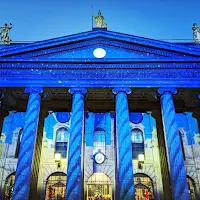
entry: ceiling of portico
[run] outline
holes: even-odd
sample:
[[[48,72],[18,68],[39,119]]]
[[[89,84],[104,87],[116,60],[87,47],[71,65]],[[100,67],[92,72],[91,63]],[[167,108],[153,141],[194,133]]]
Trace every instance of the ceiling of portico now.
[[[114,96],[112,92],[112,88],[89,88],[85,100],[85,109],[91,111],[97,112],[114,111],[115,109],[115,103]],[[158,109],[160,106],[159,101],[159,97],[157,93],[157,88],[132,88],[132,93],[128,96],[129,102],[129,106],[130,110],[138,110],[142,111],[154,109]],[[59,110],[57,111],[71,110],[71,96],[68,92],[68,88],[44,88],[45,94],[42,95],[42,107],[48,110]],[[14,109],[25,110],[27,103],[28,98],[28,94],[24,94],[24,88],[3,88],[4,97],[2,101],[5,106],[9,109]],[[190,110],[195,109],[198,104],[200,104],[200,100],[198,100],[197,96],[200,92],[200,89],[179,89],[178,94],[174,95],[174,99],[175,105],[178,110]]]

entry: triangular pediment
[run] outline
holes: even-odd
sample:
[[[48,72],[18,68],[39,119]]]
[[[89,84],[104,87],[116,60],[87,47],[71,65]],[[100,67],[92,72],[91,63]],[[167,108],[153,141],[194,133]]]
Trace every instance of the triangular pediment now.
[[[58,38],[37,42],[32,43],[11,48],[5,51],[4,49],[0,48],[0,57],[14,59],[20,58],[21,59],[44,60],[71,60],[75,59],[76,60],[92,59],[103,60],[111,59],[124,60],[158,60],[163,59],[167,60],[178,59],[189,59],[200,58],[200,49],[171,43],[130,35],[104,30],[96,30],[87,32]],[[103,49],[105,52],[105,56],[100,59],[94,56],[94,51],[99,48]]]
[[[124,43],[120,42],[109,40],[105,38],[97,38],[92,40],[77,42],[75,44],[65,45],[58,47],[57,47],[40,52],[35,52],[34,55],[35,56],[39,58],[65,59],[95,59],[102,58],[103,60],[108,59],[140,59],[161,57],[163,56],[156,55],[147,51],[137,51],[134,47],[133,45],[128,47]],[[100,54],[103,53],[103,55]]]

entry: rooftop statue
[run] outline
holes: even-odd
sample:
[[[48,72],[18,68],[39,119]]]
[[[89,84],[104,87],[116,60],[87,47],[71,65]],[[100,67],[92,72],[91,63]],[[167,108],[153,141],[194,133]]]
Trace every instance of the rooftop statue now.
[[[1,44],[8,44],[12,41],[11,40],[9,36],[9,32],[12,28],[12,24],[10,22],[10,27],[8,27],[8,24],[5,24],[4,27],[0,27],[0,34],[1,40]]]
[[[107,24],[104,22],[104,18],[101,14],[101,12],[99,9],[98,16],[94,16],[94,13],[93,15],[94,21],[95,19],[96,28],[107,28]]]
[[[200,42],[200,30],[196,23],[194,23],[192,28],[193,32],[193,38],[195,43]]]

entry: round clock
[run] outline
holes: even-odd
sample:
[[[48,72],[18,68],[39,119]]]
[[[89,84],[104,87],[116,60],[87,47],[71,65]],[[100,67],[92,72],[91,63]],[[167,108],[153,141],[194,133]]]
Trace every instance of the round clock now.
[[[99,152],[94,155],[94,159],[97,164],[102,164],[105,160],[105,155]]]

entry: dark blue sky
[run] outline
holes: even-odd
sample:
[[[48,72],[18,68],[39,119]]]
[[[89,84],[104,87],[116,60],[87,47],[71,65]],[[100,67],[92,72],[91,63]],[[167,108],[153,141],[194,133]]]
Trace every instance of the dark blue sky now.
[[[192,25],[195,21],[200,27],[200,0],[119,0],[101,0],[96,1],[88,0],[87,1],[81,0],[12,0],[5,0],[0,3],[0,24],[1,26],[7,23],[13,23],[13,28],[10,33],[11,39],[14,41],[31,41],[42,40],[91,30],[91,4],[92,6],[96,15],[100,7],[102,14],[105,18],[109,30],[119,32],[157,39],[192,39]]]

